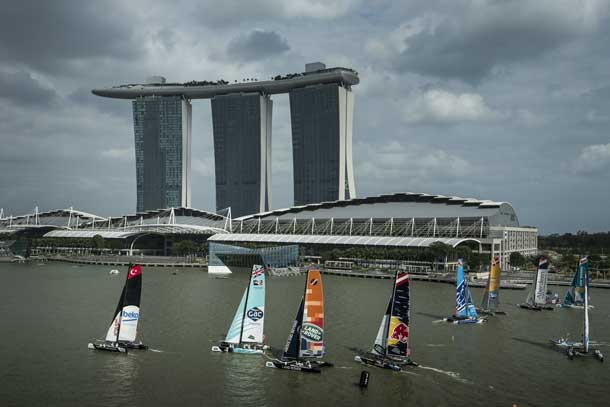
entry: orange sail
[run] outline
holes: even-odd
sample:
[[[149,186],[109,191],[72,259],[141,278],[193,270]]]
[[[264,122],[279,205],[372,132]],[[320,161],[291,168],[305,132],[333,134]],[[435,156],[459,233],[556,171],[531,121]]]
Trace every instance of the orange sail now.
[[[493,257],[489,275],[488,284],[484,292],[482,304],[481,308],[485,310],[494,311],[499,304],[500,275],[501,271],[500,266],[500,260],[498,256]]]
[[[315,357],[319,358],[323,357],[325,352],[324,339],[324,312],[323,291],[321,273],[317,270],[308,270],[304,301],[303,322],[300,334],[301,338],[301,343],[299,357]]]

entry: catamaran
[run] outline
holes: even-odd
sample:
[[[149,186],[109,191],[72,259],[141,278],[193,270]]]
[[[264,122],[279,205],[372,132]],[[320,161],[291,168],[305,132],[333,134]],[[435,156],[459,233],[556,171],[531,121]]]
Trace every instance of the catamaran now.
[[[487,286],[486,286],[481,306],[479,312],[485,315],[504,315],[506,313],[497,309],[499,304],[500,276],[501,271],[500,266],[500,260],[498,256],[493,256],[492,262],[488,278]]]
[[[417,364],[410,359],[411,352],[409,336],[410,310],[410,285],[408,273],[398,271],[395,276],[392,293],[385,313],[382,319],[372,350],[365,354],[355,356],[355,361],[372,366],[399,371],[404,367],[410,365],[417,366]]]
[[[576,356],[585,356],[590,354],[591,348],[590,349],[589,320],[588,293],[588,262],[586,256],[579,261],[579,270],[580,270],[582,286],[584,290],[583,319],[583,327],[582,342],[577,342],[571,341],[566,338],[562,338],[550,341],[554,345],[565,349],[568,356],[571,359]],[[601,351],[597,349],[595,349],[592,354],[599,360],[603,362],[604,357]]]
[[[537,311],[544,310],[553,310],[554,306],[549,301],[547,294],[548,263],[547,258],[543,256],[539,258],[539,265],[537,271],[535,280],[531,290],[528,295],[526,303],[519,304],[520,307],[525,309]]]
[[[477,317],[477,312],[472,300],[472,296],[466,280],[464,276],[463,260],[458,258],[456,278],[456,311],[454,315],[444,319],[447,322],[458,324],[468,324],[481,323],[485,322],[485,319]]]
[[[267,367],[317,373],[321,372],[320,367],[333,366],[330,362],[321,361],[326,352],[324,341],[324,309],[322,280],[320,270],[308,270],[305,288],[305,292],[299,307],[281,359],[274,359],[265,363]]]
[[[147,349],[147,345],[143,345],[141,341],[136,342],[138,321],[139,321],[142,278],[142,270],[140,265],[131,265],[128,269],[127,278],[125,283],[112,321],[107,331],[105,339],[100,339],[88,344],[89,349],[126,353],[128,349]]]
[[[246,288],[243,295],[225,339],[217,346],[213,346],[211,350],[215,352],[231,352],[243,354],[262,354],[267,347],[264,343],[264,319],[265,297],[265,271],[263,266],[259,265],[254,265]]]
[[[586,294],[584,294],[585,288],[585,279],[588,285],[588,261],[586,257],[580,258],[580,260],[569,289],[566,293],[564,300],[560,307],[577,308],[581,308],[584,306]],[[594,305],[588,305],[589,308],[594,308]]]

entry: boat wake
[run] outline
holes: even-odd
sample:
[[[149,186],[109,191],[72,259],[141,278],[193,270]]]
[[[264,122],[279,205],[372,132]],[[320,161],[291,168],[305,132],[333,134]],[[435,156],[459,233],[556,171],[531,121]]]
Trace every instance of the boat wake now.
[[[446,347],[446,344],[427,344],[424,346],[431,347]]]
[[[162,350],[150,348],[148,350],[149,352],[160,353],[164,353],[164,351]]]
[[[435,324],[439,323],[444,322],[445,322],[445,319],[438,319],[440,320],[435,320],[431,322]]]
[[[462,383],[467,384],[473,384],[469,380],[462,378],[459,373],[455,372],[447,371],[444,370],[431,367],[424,366],[420,364],[418,367],[422,369],[430,370],[435,372],[438,373],[446,375]]]

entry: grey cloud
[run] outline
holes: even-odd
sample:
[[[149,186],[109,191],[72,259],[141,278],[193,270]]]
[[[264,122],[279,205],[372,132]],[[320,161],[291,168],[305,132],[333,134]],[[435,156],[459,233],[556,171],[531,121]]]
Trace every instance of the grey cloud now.
[[[24,71],[20,71],[12,73],[0,71],[0,98],[6,99],[13,104],[29,106],[48,106],[57,101],[57,95],[54,89],[50,89],[42,86],[36,79],[32,77],[30,73]]]
[[[290,48],[286,40],[277,33],[273,31],[254,30],[248,33],[240,35],[232,40],[228,45],[227,52],[229,56],[240,61],[247,61],[264,59],[269,57],[287,52]]]
[[[587,26],[587,20],[579,18],[577,9],[572,17],[566,17],[565,10],[559,11],[551,10],[547,12],[533,3],[506,1],[498,1],[483,5],[473,6],[467,10],[463,16],[447,16],[434,27],[428,27],[414,34],[406,39],[406,48],[400,54],[395,64],[396,69],[448,79],[457,79],[472,83],[477,83],[497,68],[538,57],[588,32],[592,27]]]
[[[131,114],[131,102],[127,100],[122,100],[107,98],[103,98],[92,94],[90,88],[80,88],[66,96],[66,100],[76,106],[93,108],[105,113],[108,113],[128,119]]]
[[[131,59],[140,54],[140,50],[134,40],[132,29],[136,24],[135,16],[121,12],[121,2],[91,2],[74,0],[41,1],[31,0],[4,2],[0,16],[0,61],[17,65],[25,65],[37,70],[57,73],[70,62],[78,59],[96,57],[117,57]]]

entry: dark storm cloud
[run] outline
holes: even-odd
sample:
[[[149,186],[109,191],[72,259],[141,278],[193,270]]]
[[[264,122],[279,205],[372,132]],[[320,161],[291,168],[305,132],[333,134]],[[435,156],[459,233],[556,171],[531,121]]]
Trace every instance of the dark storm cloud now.
[[[132,31],[137,22],[132,16],[131,20],[121,12],[121,3],[116,3],[70,0],[44,1],[23,0],[3,3],[0,13],[0,61],[5,64],[26,65],[37,70],[57,73],[68,62],[79,59],[95,57],[109,57],[132,58],[140,54],[139,50],[135,43]]]
[[[16,105],[29,106],[48,106],[57,101],[57,95],[55,90],[44,87],[29,73],[24,71],[20,71],[12,73],[0,71],[0,98],[5,99]]]
[[[273,31],[254,30],[249,33],[240,35],[232,40],[228,45],[227,52],[230,57],[242,61],[259,60],[267,58],[274,55],[278,55],[287,52],[290,48],[286,40],[277,33]]]
[[[400,53],[396,66],[399,71],[405,71],[447,79],[456,79],[475,84],[490,74],[494,68],[533,59],[559,47],[587,31],[587,22],[575,16],[571,17],[564,15],[562,11],[548,11],[524,2],[499,1],[483,6],[474,6],[468,9],[463,16],[445,16],[432,27],[427,27],[406,39],[407,48]]]

